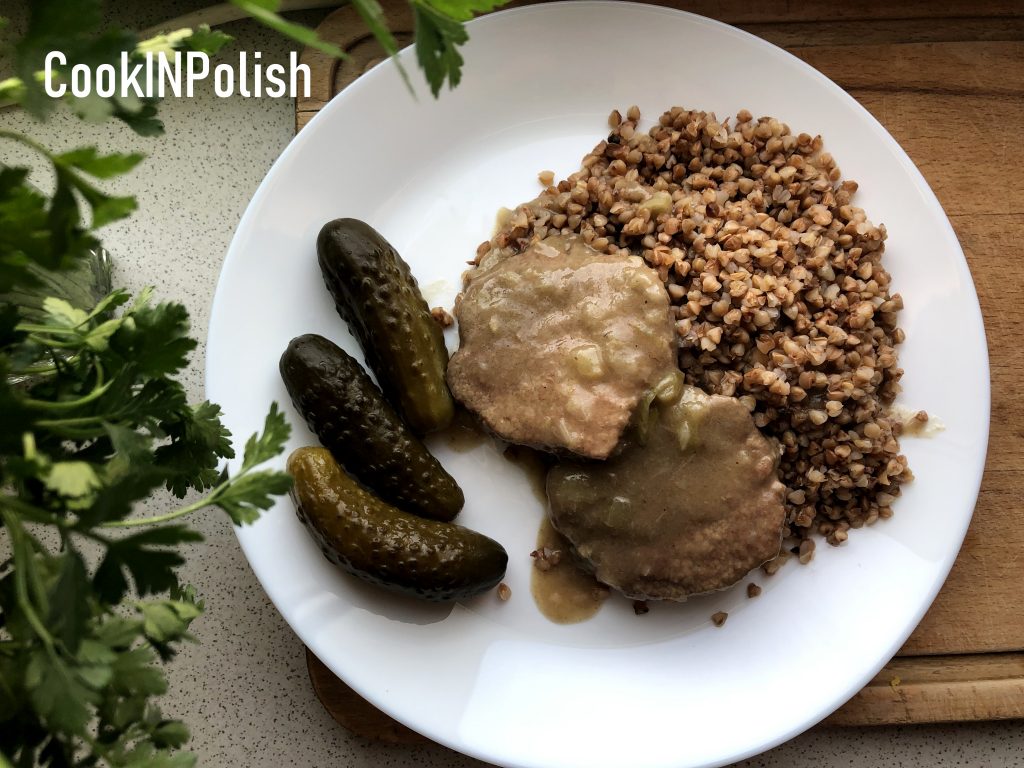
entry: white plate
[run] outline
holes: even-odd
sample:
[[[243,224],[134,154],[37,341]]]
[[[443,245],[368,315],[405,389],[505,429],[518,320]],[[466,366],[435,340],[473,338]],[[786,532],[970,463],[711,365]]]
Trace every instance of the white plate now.
[[[984,463],[989,415],[988,367],[981,316],[965,260],[939,203],[902,149],[866,111],[825,77],[780,49],[722,24],[667,9],[621,3],[577,2],[522,8],[473,21],[463,83],[434,102],[420,85],[418,102],[409,97],[392,65],[377,66],[328,104],[281,155],[244,214],[227,257],[214,301],[208,347],[207,394],[225,407],[225,422],[238,439],[258,429],[270,401],[288,402],[277,368],[278,357],[292,336],[316,331],[359,353],[322,284],[315,258],[314,239],[323,222],[341,215],[365,219],[383,233],[411,265],[432,305],[451,305],[466,261],[491,231],[497,208],[528,200],[540,190],[535,175],[545,168],[564,178],[605,134],[607,112],[637,103],[649,120],[673,104],[713,110],[722,118],[742,108],[779,117],[796,130],[822,134],[846,176],[861,182],[857,202],[888,228],[887,265],[905,299],[904,403],[940,416],[947,428],[937,438],[904,441],[917,481],[906,487],[892,520],[854,533],[842,548],[822,547],[809,567],[788,566],[773,578],[757,575],[765,594],[749,601],[741,588],[680,606],[656,604],[648,615],[636,618],[625,600],[614,600],[592,622],[558,627],[541,618],[529,594],[530,553],[543,511],[525,476],[489,445],[460,455],[436,440],[431,446],[467,492],[461,522],[501,541],[510,553],[508,604],[488,593],[467,605],[441,607],[395,598],[341,574],[322,557],[285,499],[237,535],[267,594],[299,636],[335,673],[382,710],[440,743],[499,765],[603,768],[719,765],[765,750],[814,724],[849,698],[896,652],[927,609],[951,567],[969,522]],[[291,409],[295,433],[289,448],[314,441]],[[730,613],[724,628],[714,628],[708,617],[720,609]],[[401,58],[414,71],[409,49]]]

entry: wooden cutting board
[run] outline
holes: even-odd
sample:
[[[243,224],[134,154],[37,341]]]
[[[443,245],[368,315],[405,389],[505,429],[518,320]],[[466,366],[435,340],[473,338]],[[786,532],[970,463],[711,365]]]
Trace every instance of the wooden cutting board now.
[[[867,687],[825,722],[852,725],[1024,718],[1024,504],[1024,414],[1024,355],[1019,351],[1024,319],[1024,278],[1018,260],[1024,237],[1024,155],[1019,134],[1024,122],[1024,4],[1007,0],[957,0],[940,4],[917,0],[896,4],[874,0],[851,0],[838,5],[780,0],[752,3],[735,0],[675,0],[655,3],[676,7],[730,23],[784,48],[814,66],[854,96],[888,129],[922,171],[950,218],[968,260],[980,299],[988,337],[993,413],[987,465],[973,521],[954,569],[930,611],[900,652]],[[342,64],[308,48],[301,59],[311,67],[311,97],[296,102],[296,130],[300,129],[329,99],[384,56],[352,8],[345,7],[328,16],[319,28],[321,36],[348,51],[352,58]],[[412,742],[424,739],[366,703],[307,651],[309,673],[316,694],[337,721],[362,736],[390,742]],[[400,46],[411,41],[412,20],[405,0],[380,0]],[[955,363],[955,350],[936,350],[934,376],[941,376],[943,366]]]

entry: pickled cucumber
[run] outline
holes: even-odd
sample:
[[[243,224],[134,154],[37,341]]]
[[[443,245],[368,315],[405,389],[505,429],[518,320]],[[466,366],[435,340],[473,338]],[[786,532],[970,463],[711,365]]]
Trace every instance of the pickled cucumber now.
[[[395,406],[415,432],[422,434],[448,427],[454,415],[454,404],[444,379],[448,357],[441,329],[432,317],[407,264],[387,241],[369,225],[359,220],[343,218],[330,221],[321,229],[317,241],[318,258],[324,280],[334,299],[337,310],[359,342],[366,358],[388,400]]]
[[[504,575],[507,565],[507,553],[501,545],[488,537],[455,524],[426,520],[404,513],[371,495],[350,478],[324,447],[298,448],[288,459],[287,467],[294,480],[291,493],[300,519],[306,526],[328,559],[352,575],[395,591],[437,601],[464,599],[493,588]]]
[[[463,493],[455,481],[404,424],[356,360],[326,338],[312,333],[292,339],[280,360],[280,372],[293,403],[311,429],[345,469],[382,499],[407,512],[437,520],[451,521],[464,505]]]

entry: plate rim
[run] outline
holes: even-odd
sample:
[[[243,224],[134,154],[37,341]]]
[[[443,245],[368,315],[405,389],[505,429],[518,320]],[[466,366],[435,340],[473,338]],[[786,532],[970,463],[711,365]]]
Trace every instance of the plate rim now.
[[[844,704],[871,680],[900,649],[922,620],[945,583],[960,551],[975,510],[988,452],[991,418],[991,374],[986,331],[977,291],[966,256],[948,216],[928,182],[903,148],[874,115],[848,92],[817,69],[783,48],[735,26],[688,11],[631,0],[554,0],[495,11],[475,18],[465,24],[471,36],[475,27],[502,22],[501,18],[549,12],[563,8],[631,7],[638,11],[684,18],[687,23],[711,28],[744,39],[746,43],[782,57],[831,90],[866,121],[875,137],[890,150],[921,196],[923,202],[942,223],[942,238],[955,248],[956,268],[968,291],[965,297],[971,309],[970,318],[963,318],[980,332],[979,349],[986,373],[983,391],[973,393],[974,399],[982,402],[985,419],[979,434],[984,446],[970,472],[966,485],[975,502],[956,534],[957,547],[949,550],[935,570],[935,578],[917,611],[907,619],[883,659],[866,666],[855,690],[841,693],[817,716],[809,718],[755,748],[732,753],[704,765],[708,768],[716,768],[763,753],[797,736],[822,721]],[[379,70],[392,65],[385,59],[362,74],[333,97],[286,146],[266,174],[249,201],[235,229],[219,272],[209,315],[207,350],[220,324],[216,318],[224,316],[224,275],[231,263],[244,257],[235,246],[240,234],[248,225],[257,203],[268,194],[269,187],[301,143],[301,136],[323,116],[342,109],[349,95],[370,87]],[[383,696],[353,685],[354,691],[383,712],[436,743],[473,758],[508,766],[528,766],[439,735],[425,733],[406,717],[391,711]],[[275,600],[253,562],[245,537],[237,526],[232,527],[249,565],[264,592],[291,630],[334,674],[350,685],[332,662],[324,658],[324,643],[302,635]],[[216,378],[212,370],[211,355],[207,354],[204,367],[204,393],[210,398],[210,382]],[[409,56],[411,44],[400,50],[399,55]]]

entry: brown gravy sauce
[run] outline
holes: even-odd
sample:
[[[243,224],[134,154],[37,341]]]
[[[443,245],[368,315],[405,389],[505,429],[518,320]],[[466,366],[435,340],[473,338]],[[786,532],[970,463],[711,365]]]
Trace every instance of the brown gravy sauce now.
[[[503,452],[503,457],[512,463],[517,465],[527,478],[534,496],[545,509],[547,508],[546,481],[547,471],[551,458],[541,452],[522,445],[508,444]]]
[[[471,414],[462,408],[457,408],[452,423],[441,435],[447,445],[450,449],[459,453],[466,453],[485,443],[489,438],[483,428],[479,425]]]
[[[547,484],[552,519],[574,544],[580,557],[593,565],[596,578],[633,599],[681,599],[729,587],[754,568],[778,555],[782,537],[785,491],[776,474],[777,451],[756,428],[746,408],[736,399],[708,395],[684,384],[682,373],[672,372],[653,390],[652,409],[640,408],[633,433],[627,436],[622,452],[604,463],[565,461],[552,467]]]
[[[575,563],[569,553],[569,544],[553,527],[545,514],[537,536],[536,548],[562,552],[562,556],[558,564],[545,571],[531,565],[531,592],[538,608],[547,619],[555,623],[570,624],[584,621],[592,617],[599,611],[609,594],[610,589],[598,582]],[[550,455],[521,445],[508,444],[502,453],[505,459],[517,465],[527,478],[532,492],[542,506],[547,510],[546,477],[548,468],[553,459]],[[448,447],[460,453],[470,451],[492,439],[471,414],[459,407],[450,427],[440,435]]]
[[[568,543],[552,526],[546,515],[539,529],[536,544],[538,552],[545,548],[561,552],[561,560],[546,571],[533,565],[531,579],[531,592],[538,608],[547,619],[557,624],[573,624],[592,618],[600,609],[609,595],[610,589],[596,581],[594,577],[584,571],[571,559]]]

